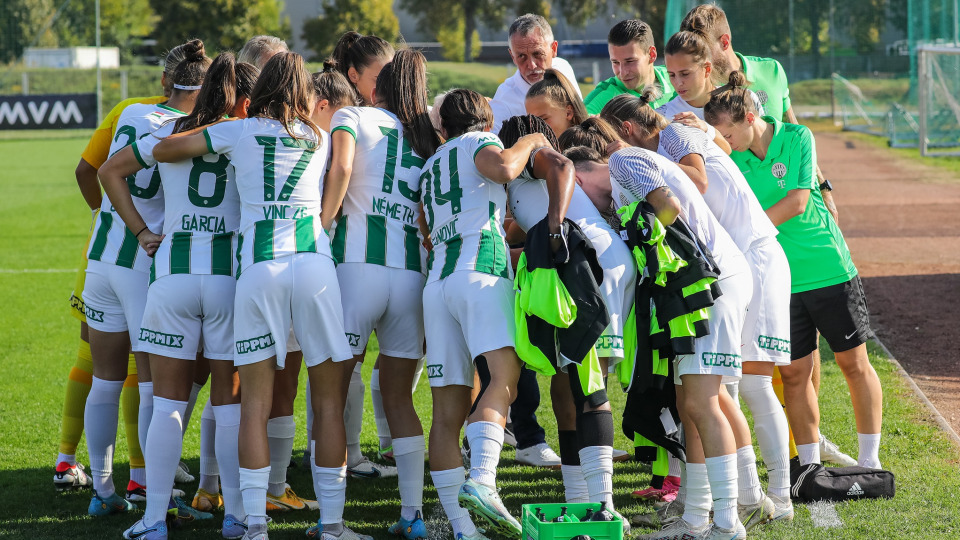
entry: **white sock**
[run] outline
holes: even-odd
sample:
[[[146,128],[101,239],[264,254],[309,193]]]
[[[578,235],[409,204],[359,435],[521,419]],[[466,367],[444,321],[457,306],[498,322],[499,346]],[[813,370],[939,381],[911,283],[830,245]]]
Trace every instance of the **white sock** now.
[[[748,445],[737,449],[736,455],[737,461],[738,496],[737,500],[738,504],[747,505],[753,505],[759,503],[763,498],[763,491],[760,484],[756,464],[756,456],[752,445]]]
[[[668,452],[668,476],[680,478],[682,474],[682,461],[676,457],[672,454]]]
[[[140,398],[138,414],[138,437],[144,458],[149,451],[146,442],[153,414],[153,386],[152,382],[142,382],[138,384]]]
[[[806,465],[812,463],[821,463],[819,442],[807,444],[796,444],[799,459],[801,465]]]
[[[362,428],[364,404],[364,397],[365,387],[362,380],[361,371],[362,365],[358,363],[351,376],[344,413],[344,420],[346,436],[346,449],[347,457],[346,462],[348,467],[356,466],[363,458],[360,446],[360,436]]]
[[[219,470],[216,455],[216,418],[209,398],[201,415],[200,446],[200,469],[199,488],[211,493],[217,493],[219,489]]]
[[[211,406],[216,417],[216,451],[225,514],[229,514],[242,521],[246,515],[240,490],[238,445],[241,408],[241,404],[229,404],[231,405]]]
[[[398,471],[398,480],[401,503],[401,517],[408,520],[413,519],[418,511],[422,511],[422,500],[424,485],[424,468],[425,444],[424,435],[399,438],[393,440],[394,457]]]
[[[708,523],[709,514],[712,506],[710,484],[706,465],[699,463],[686,463],[686,475],[682,485],[686,488],[684,512],[682,518],[687,522],[696,527],[700,527]]]
[[[309,450],[312,456],[313,449],[310,445],[310,442],[313,441],[313,434],[314,412],[312,406],[312,399],[310,383],[308,378],[306,386],[306,432]]]
[[[373,368],[370,382],[371,400],[373,406],[374,416],[379,442],[379,449],[388,449],[392,444],[392,438],[384,409],[382,397],[380,389],[380,378],[379,369]]]
[[[112,477],[112,469],[118,422],[119,401],[124,381],[107,381],[93,376],[84,412],[84,421],[90,465],[90,473],[94,489],[100,497],[107,498],[115,493]]]
[[[878,469],[882,468],[879,458],[879,449],[881,433],[871,434],[864,434],[858,433],[859,450],[858,459],[858,465],[862,467],[873,468]]]
[[[317,467],[314,462],[312,466],[312,473],[314,480],[314,485],[320,508],[321,522],[324,526],[331,525],[338,525],[342,523],[345,500],[346,478],[346,467]]]
[[[267,488],[270,471],[270,466],[258,469],[248,469],[240,467],[239,472],[239,483],[242,499],[242,507],[247,516],[247,525],[266,524],[266,498]]]
[[[296,425],[293,415],[268,419],[267,425],[267,433],[270,452],[270,469],[268,493],[273,496],[278,497],[284,494],[286,487],[286,475],[292,453],[296,429]]]
[[[471,451],[471,460],[470,479],[488,486],[496,486],[496,469],[498,465],[504,437],[504,428],[498,424],[493,422],[479,421],[468,424],[465,434]]]
[[[130,467],[130,480],[142,486],[147,486],[146,471],[145,467],[136,468]]]
[[[464,482],[465,469],[461,467],[452,469],[440,471],[431,471],[430,473],[438,495],[439,500],[452,527],[455,538],[460,533],[466,536],[476,534],[476,528],[467,511],[458,505],[458,494]]]
[[[188,426],[191,416],[196,404],[199,394],[203,387],[203,385],[197,383],[193,383],[188,401],[188,406],[184,417],[183,428],[184,434]]]
[[[76,459],[75,454],[73,455],[68,454],[58,453],[57,459],[54,465],[55,467],[61,463],[61,462],[65,462],[72,466],[76,464]]]
[[[688,464],[682,461],[676,460],[679,462],[680,474],[680,486],[677,493],[676,502],[684,503],[686,499],[686,491],[688,480],[687,478]]]
[[[153,397],[153,417],[146,441],[150,451],[145,457],[147,473],[146,493],[147,501],[144,516],[144,523],[152,524],[165,519],[166,514],[182,449],[182,428],[183,416],[187,407],[187,402],[170,400],[162,397]]]
[[[612,486],[613,463],[612,458],[613,450],[612,446],[591,446],[579,450],[582,471],[588,490],[590,503],[596,503],[605,502],[609,508],[613,508]]]
[[[727,392],[736,404],[738,403],[738,399],[740,391],[739,385],[739,381],[725,384],[724,386]]]
[[[565,501],[568,503],[590,503],[589,490],[580,465],[561,465],[561,470],[565,494]]]
[[[769,477],[767,493],[781,497],[789,496],[790,481],[789,454],[789,429],[785,413],[777,398],[772,386],[772,377],[744,374],[740,382],[741,395],[753,417],[756,437]]]
[[[719,527],[725,529],[735,528],[738,520],[737,507],[737,491],[738,487],[737,472],[737,454],[705,458],[705,465],[707,472],[711,494],[713,499],[714,523]]]

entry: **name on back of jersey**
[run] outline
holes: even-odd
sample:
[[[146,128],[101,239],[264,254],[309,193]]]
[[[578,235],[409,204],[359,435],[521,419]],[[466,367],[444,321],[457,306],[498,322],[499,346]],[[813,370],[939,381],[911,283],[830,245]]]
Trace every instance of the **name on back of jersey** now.
[[[183,231],[192,231],[210,233],[222,233],[226,232],[225,223],[225,219],[220,216],[211,216],[192,214],[190,215],[183,215],[181,219],[181,227]]]
[[[264,219],[271,220],[297,220],[306,217],[306,207],[291,205],[271,205],[263,207]]]
[[[374,197],[372,200],[371,213],[381,215],[394,220],[401,221],[407,224],[416,225],[416,218],[417,214],[415,210],[406,205],[401,202],[395,202],[386,197]]]
[[[458,219],[454,218],[453,220],[445,224],[431,233],[431,241],[434,246],[445,243],[451,239],[458,236],[457,227]]]

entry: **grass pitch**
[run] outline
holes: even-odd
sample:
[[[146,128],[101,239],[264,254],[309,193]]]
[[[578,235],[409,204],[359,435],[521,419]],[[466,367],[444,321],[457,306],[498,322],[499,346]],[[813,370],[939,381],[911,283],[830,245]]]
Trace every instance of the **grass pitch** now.
[[[0,518],[0,538],[117,538],[140,514],[93,519],[85,515],[91,492],[56,493],[51,484],[66,377],[76,355],[78,324],[67,312],[67,303],[91,218],[75,186],[73,170],[86,141],[86,137],[69,139],[0,141],[4,167],[0,175],[0,285],[5,308],[0,315],[0,341],[8,352],[0,367]],[[883,382],[885,407],[884,436],[880,457],[886,467],[897,475],[897,496],[894,500],[847,503],[835,507],[843,526],[817,529],[806,508],[798,505],[795,523],[761,527],[750,535],[755,538],[954,538],[960,535],[960,511],[955,501],[960,497],[959,452],[939,429],[875,347],[870,356]],[[353,529],[385,539],[385,529],[397,517],[399,502],[395,479],[379,481],[349,480],[345,516]],[[516,465],[512,449],[504,451],[498,481],[505,504],[518,515],[521,503],[562,501],[563,492],[559,473]],[[849,393],[838,368],[826,352],[820,401],[824,434],[855,455],[857,444]],[[650,474],[637,463],[616,464],[614,481],[617,506],[626,516],[648,510],[630,498],[630,492],[645,486]],[[313,512],[275,514],[271,530],[272,538],[300,538],[317,517]],[[433,486],[426,478],[424,503],[433,538],[450,538]],[[198,469],[200,408],[207,398],[204,390],[185,440],[184,458],[195,473]],[[116,448],[115,482],[121,492],[129,476],[122,422]],[[215,521],[171,532],[173,538],[219,538],[219,517]],[[299,494],[313,496],[308,468],[292,467],[287,480]],[[424,378],[414,395],[425,426],[430,421],[429,389]],[[298,436],[293,460],[298,463],[305,445],[303,395],[297,401]],[[363,432],[364,452],[371,456],[376,452],[375,426],[369,410]],[[556,430],[546,398],[538,415],[556,449]],[[623,404],[623,393],[612,390],[615,410]],[[77,459],[88,464],[85,445],[82,441]],[[627,449],[629,442],[618,432],[616,446]],[[192,496],[197,485],[181,486]]]

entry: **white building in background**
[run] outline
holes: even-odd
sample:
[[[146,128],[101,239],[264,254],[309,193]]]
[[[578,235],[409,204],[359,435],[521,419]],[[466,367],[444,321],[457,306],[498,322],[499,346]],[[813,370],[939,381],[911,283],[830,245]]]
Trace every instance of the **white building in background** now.
[[[79,68],[86,69],[95,68],[97,64],[97,47],[71,47],[69,48],[28,48],[24,50],[23,61],[26,68]],[[118,68],[120,64],[119,47],[100,47],[100,64],[102,68]]]

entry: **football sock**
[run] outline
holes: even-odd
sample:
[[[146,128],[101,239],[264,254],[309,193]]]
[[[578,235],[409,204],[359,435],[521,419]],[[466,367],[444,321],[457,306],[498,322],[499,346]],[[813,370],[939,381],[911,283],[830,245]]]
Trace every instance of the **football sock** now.
[[[425,440],[423,435],[393,439],[393,448],[398,474],[398,480],[401,503],[401,517],[405,519],[413,519],[417,511],[422,511],[422,500],[424,485],[424,470]]]
[[[753,417],[756,437],[769,477],[768,492],[779,497],[785,497],[789,495],[790,482],[789,459],[789,430],[786,416],[773,388],[771,377],[745,374],[740,382],[741,394]]]
[[[199,488],[211,493],[217,493],[219,489],[219,470],[216,455],[216,419],[212,404],[209,399],[204,407],[201,418],[200,439],[200,469]]]
[[[112,478],[113,457],[116,438],[120,394],[123,386],[123,381],[106,381],[93,376],[84,415],[88,451],[90,458],[90,469],[93,487],[101,498],[108,498],[116,492]]]
[[[582,474],[585,480],[588,491],[589,501],[593,503],[605,502],[609,508],[613,508],[612,487],[613,464],[612,460],[613,450],[612,446],[590,446],[579,450]]]
[[[373,368],[370,382],[371,398],[379,442],[379,448],[384,449],[389,448],[392,444],[392,438],[384,409],[380,386],[379,368]]]
[[[346,439],[347,466],[352,467],[357,465],[362,461],[363,457],[360,446],[360,436],[362,428],[365,387],[362,380],[361,371],[362,366],[359,362],[351,375],[344,414],[344,420]]]
[[[306,387],[306,394],[305,398],[306,402],[306,432],[308,444],[308,448],[312,455],[313,448],[309,445],[313,440],[313,434],[314,412],[312,406],[312,402],[311,387],[308,379]]]
[[[269,494],[276,497],[282,496],[286,488],[286,477],[287,469],[290,463],[296,430],[296,425],[293,415],[269,419],[267,423],[267,432],[270,455]]]
[[[763,498],[763,492],[760,483],[757,471],[755,453],[752,445],[748,445],[737,449],[736,455],[737,471],[738,493],[737,503],[744,505],[753,505],[759,503]]]
[[[216,452],[225,512],[232,515],[241,521],[246,514],[243,509],[243,502],[240,491],[238,445],[241,404],[231,404],[230,405],[212,406],[216,419]]]
[[[147,486],[146,473],[146,467],[140,467],[136,468],[130,467],[130,480],[142,486]]]
[[[242,504],[244,511],[247,515],[247,525],[266,524],[266,498],[267,486],[270,473],[270,466],[258,469],[248,469],[240,467],[239,472],[239,482],[242,499]]]
[[[463,467],[453,469],[430,472],[432,480],[435,486],[439,500],[450,523],[455,537],[459,534],[467,536],[475,534],[477,530],[467,511],[460,506],[458,500],[458,494],[464,482],[464,475],[465,471]]]
[[[120,404],[123,417],[125,437],[127,442],[128,451],[131,468],[145,469],[145,462],[143,453],[140,443],[138,424],[139,420],[139,411],[140,395],[138,385],[138,377],[135,356],[130,352],[128,359],[128,372],[120,398]],[[145,470],[144,479],[141,483],[145,482]]]
[[[141,448],[145,455],[148,447],[146,442],[153,413],[153,382],[138,382],[140,399],[138,417],[138,438]]]
[[[154,523],[165,519],[172,488],[182,449],[182,439],[181,439],[183,416],[187,407],[187,402],[170,400],[160,397],[153,397],[153,416],[145,444],[150,450],[147,454],[147,502],[144,517],[144,523]]]
[[[570,503],[589,503],[589,493],[580,464],[579,447],[575,430],[562,430],[558,432],[561,463],[561,471],[565,493],[565,502]]]
[[[312,466],[316,492],[320,508],[321,520],[325,533],[328,529],[328,525],[338,525],[342,524],[345,500],[346,478],[346,467],[319,467],[314,464]],[[332,533],[334,529],[329,529]]]
[[[688,462],[685,467],[686,475],[682,481],[682,489],[685,489],[684,509],[683,520],[697,528],[707,524],[712,504],[711,497],[711,488],[706,465],[702,463],[692,463]]]
[[[496,472],[503,444],[504,428],[498,424],[493,422],[479,421],[468,424],[465,432],[471,452],[471,460],[470,479],[488,486],[496,486]]]
[[[196,404],[199,394],[204,385],[193,382],[188,402],[188,405],[186,413],[184,417],[183,426],[183,430],[184,434],[188,427],[191,416]]]
[[[668,452],[668,476],[673,477],[680,478],[682,473],[682,464],[681,460],[676,457],[671,453]]]
[[[882,468],[879,458],[879,449],[881,433],[871,434],[864,434],[858,433],[859,450],[858,459],[858,465],[862,467],[873,468],[878,469]]]
[[[707,457],[705,460],[710,490],[713,500],[714,515],[713,519],[715,524],[722,529],[731,529],[735,527],[738,519],[737,508],[737,454],[732,454],[715,457]]]
[[[812,463],[821,463],[819,442],[807,444],[798,444],[797,447],[798,455],[801,465],[806,465]]]
[[[90,391],[92,379],[92,360],[89,343],[80,338],[75,364],[71,369],[68,377],[61,420],[59,454],[56,465],[64,461],[72,465],[76,464],[75,457],[76,450],[83,433],[84,423],[84,410],[87,398]]]

